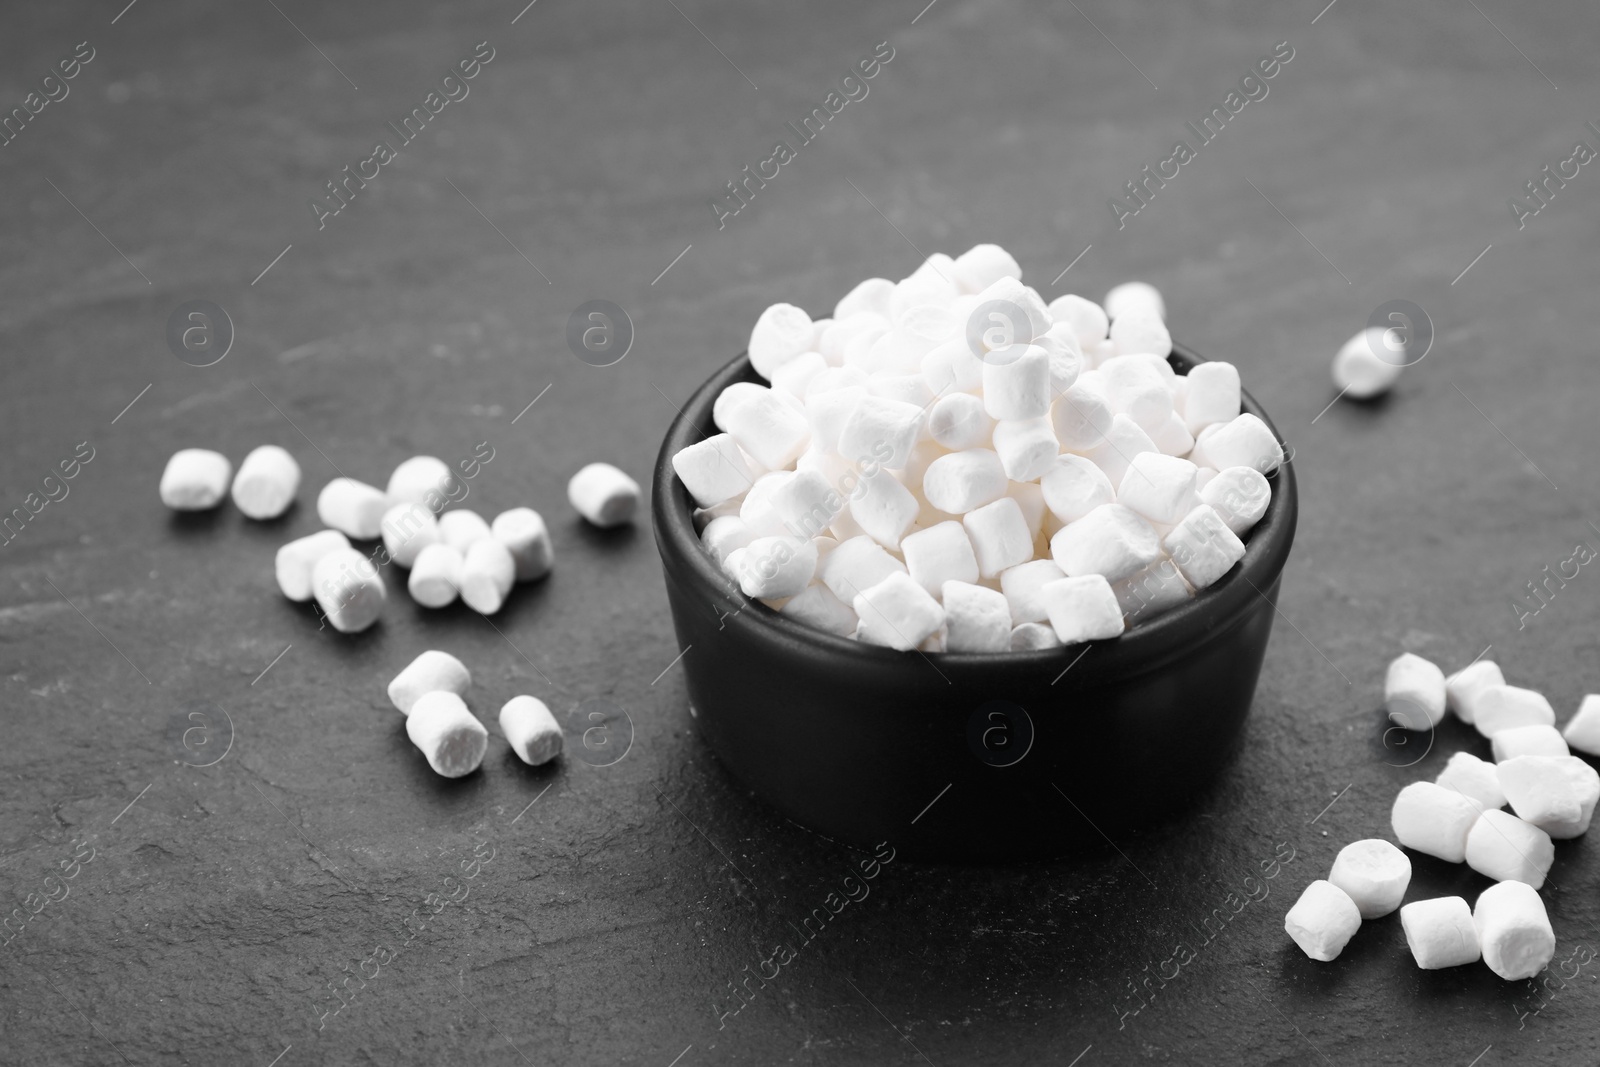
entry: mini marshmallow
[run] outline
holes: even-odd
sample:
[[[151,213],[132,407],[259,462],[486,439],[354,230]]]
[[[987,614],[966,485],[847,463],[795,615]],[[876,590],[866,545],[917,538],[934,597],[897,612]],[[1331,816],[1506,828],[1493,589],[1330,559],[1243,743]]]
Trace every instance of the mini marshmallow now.
[[[1391,822],[1394,835],[1401,845],[1458,864],[1464,860],[1467,835],[1481,812],[1477,803],[1458,792],[1430,782],[1413,782],[1400,791],[1392,807]]]
[[[1521,881],[1502,881],[1487,889],[1478,897],[1473,914],[1483,960],[1498,976],[1509,981],[1532,978],[1545,968],[1554,955],[1555,939],[1544,904],[1535,889]]]
[[[1438,785],[1459,792],[1485,810],[1494,810],[1506,805],[1506,797],[1500,785],[1495,765],[1466,752],[1456,752],[1450,759],[1435,780]]]
[[[980,575],[980,565],[967,529],[958,521],[944,521],[926,529],[908,534],[901,543],[901,552],[910,577],[931,595],[938,596],[946,582],[976,583]]]
[[[1120,413],[1113,416],[1110,428],[1101,442],[1084,453],[1103,470],[1113,485],[1120,485],[1133,459],[1142,453],[1160,453],[1153,441],[1145,431],[1127,415]]]
[[[771,380],[773,388],[796,397],[803,397],[811,380],[829,366],[826,360],[818,351],[807,351],[780,366],[774,373]]]
[[[446,691],[427,693],[417,701],[406,719],[406,731],[413,744],[422,752],[431,768],[443,777],[458,778],[474,772],[481,764],[487,749],[488,733],[481,723],[472,715],[459,695]]]
[[[877,584],[894,573],[908,574],[905,563],[890,554],[869,536],[862,535],[841,541],[836,548],[820,560],[816,577],[847,606],[861,592]]]
[[[1129,624],[1138,621],[1145,621],[1184,602],[1193,597],[1194,591],[1171,559],[1162,558],[1125,579],[1112,584],[1112,589]]]
[[[1010,650],[1012,626],[1010,607],[1003,593],[977,585],[954,580],[945,582],[941,589],[941,598],[946,614],[946,634],[944,652],[993,652]]]
[[[511,748],[524,763],[535,766],[547,763],[561,754],[564,740],[562,729],[547,706],[542,701],[527,695],[515,696],[503,706],[499,714],[499,724]]]
[[[1009,496],[997,500],[966,513],[961,520],[976,556],[980,577],[995,578],[1004,571],[1033,559],[1034,536],[1018,503]]]
[[[919,363],[920,371],[928,388],[936,395],[943,396],[958,393],[976,393],[981,390],[983,362],[973,353],[965,337],[958,337],[941,343],[926,354]]]
[[[1083,371],[1085,360],[1079,343],[1071,327],[1064,323],[1054,325],[1043,334],[1035,338],[1032,343],[1044,348],[1050,356],[1051,397],[1058,396],[1073,385]]]
[[[867,278],[856,285],[835,304],[833,317],[836,322],[843,321],[857,314],[869,312],[887,318],[890,297],[894,289],[894,282],[887,278]]]
[[[1112,583],[1127,578],[1153,563],[1160,557],[1161,549],[1155,530],[1142,518],[1124,505],[1113,503],[1099,506],[1082,518],[1065,526],[1051,540],[1052,557],[1068,577],[1099,574]]]
[[[463,697],[471,683],[470,673],[463,663],[451,654],[438,650],[428,650],[421,653],[390,681],[387,690],[389,699],[402,714],[409,714],[416,702],[426,693],[444,690]]]
[[[714,420],[718,426],[732,436],[739,446],[765,468],[772,471],[791,465],[808,444],[810,435],[803,408],[787,395],[749,383],[735,383],[720,394],[714,409]]]
[[[640,495],[640,487],[634,479],[613,465],[596,461],[583,467],[569,479],[567,493],[569,502],[582,517],[595,526],[607,528],[630,522],[637,508]],[[803,422],[802,418],[786,408],[794,418]],[[784,462],[792,461],[793,456],[788,456]]]
[[[447,503],[449,486],[457,479],[450,467],[441,460],[432,456],[415,456],[404,461],[395,468],[388,480],[385,495],[390,505],[408,502],[420,504],[437,513]]]
[[[1236,536],[1243,537],[1264,515],[1271,498],[1271,488],[1264,475],[1252,467],[1236,466],[1218,472],[1198,489],[1201,502],[1213,506]]]
[[[180,450],[172,455],[166,465],[160,480],[158,492],[162,503],[174,510],[183,511],[207,510],[217,505],[227,495],[232,468],[228,459],[220,453],[206,449],[190,448]]]
[[[770,380],[777,368],[809,349],[815,333],[813,322],[804,310],[789,304],[780,303],[767,307],[758,318],[749,339],[748,352],[752,367],[763,377]]]
[[[442,541],[465,556],[471,545],[477,541],[490,538],[492,534],[489,524],[475,511],[468,509],[454,509],[443,512],[438,518],[438,528]]]
[[[1442,671],[1431,662],[1411,653],[1403,653],[1388,665],[1384,690],[1385,702],[1391,721],[1405,729],[1419,731],[1431,729],[1443,718],[1445,707],[1445,683]]]
[[[492,615],[499,611],[515,582],[517,565],[509,550],[494,537],[485,537],[472,542],[464,553],[459,586],[461,600],[474,610],[484,615]]]
[[[1111,482],[1104,472],[1089,459],[1070,453],[1064,453],[1056,457],[1050,470],[1045,473],[1040,481],[1044,501],[1054,516],[1065,523],[1077,521],[1101,505],[1113,502],[1116,495]]]
[[[1494,759],[1498,763],[1520,756],[1570,756],[1570,749],[1559,731],[1553,726],[1543,724],[1502,729],[1496,732],[1490,740]]]
[[[1068,577],[1043,584],[1038,593],[1055,635],[1064,645],[1119,636],[1125,629],[1123,613],[1109,582],[1101,575],[1091,574],[1077,577]]]
[[[1028,344],[1035,337],[1047,331],[1051,325],[1050,315],[1038,293],[1015,277],[1001,277],[977,294],[979,307],[992,302],[1003,302],[1009,306],[1001,317],[1006,321],[1002,324],[996,324],[1006,336],[997,347]],[[987,329],[991,327],[991,322],[981,324]]]
[[[813,541],[784,536],[758,537],[746,547],[729,555],[727,563],[745,595],[761,599],[777,599],[795,596],[804,590],[814,576],[818,560],[817,548]]]
[[[1031,419],[1003,420],[995,425],[992,436],[993,447],[1009,480],[1019,482],[1029,482],[1040,478],[1051,469],[1059,453],[1059,448],[1049,419],[1043,416]]]
[[[382,520],[390,504],[385,493],[368,484],[344,477],[336,477],[328,482],[317,497],[317,513],[320,520],[326,525],[356,539],[369,540],[380,537]]]
[[[1050,649],[1061,647],[1062,643],[1051,626],[1034,621],[1017,625],[1013,628],[1009,647],[1011,651],[1030,651]]]
[[[1471,724],[1474,720],[1474,713],[1481,692],[1491,686],[1504,685],[1505,681],[1501,669],[1492,661],[1480,660],[1446,677],[1446,695],[1447,709],[1455,713],[1462,722]]]
[[[1570,756],[1519,756],[1499,763],[1496,769],[1501,786],[1513,811],[1521,818],[1540,828],[1555,839],[1568,839],[1579,836],[1587,830],[1600,797],[1600,774],[1580,757]]]
[[[869,380],[867,387],[869,395],[909,404],[919,410],[919,437],[921,432],[920,417],[935,400],[935,394],[927,385],[924,377],[919,373],[877,375]]]
[[[675,472],[700,507],[710,507],[748,491],[756,478],[731,435],[722,432],[685,447],[674,454],[671,461]]]
[[[1164,359],[1172,350],[1171,334],[1159,316],[1140,313],[1126,313],[1113,317],[1109,332],[1110,340],[1116,345],[1119,352],[1126,354],[1150,354]]]
[[[1356,905],[1363,920],[1375,919],[1389,914],[1399,907],[1411,878],[1411,863],[1403,852],[1387,841],[1380,839],[1365,839],[1348,844],[1338,853],[1327,880],[1345,892]]]
[[[994,244],[978,244],[955,258],[951,272],[956,283],[964,293],[982,293],[989,287],[1003,278],[1021,279],[1021,269],[1016,260],[1003,248]]]
[[[1053,428],[1062,449],[1082,452],[1100,445],[1110,433],[1115,413],[1096,379],[1087,382],[1081,376],[1079,381],[1055,399],[1051,412]]]
[[[378,619],[386,596],[384,582],[368,557],[352,548],[336,548],[321,556],[312,569],[311,583],[314,596],[326,619],[340,633],[355,633],[367,629]]]
[[[1399,378],[1406,361],[1404,346],[1391,344],[1391,329],[1380,327],[1369,327],[1351,338],[1336,352],[1331,369],[1333,382],[1343,395],[1359,399],[1373,398],[1388,391]]]
[[[1465,853],[1465,862],[1475,871],[1497,881],[1513,880],[1523,882],[1536,889],[1542,887],[1554,859],[1554,846],[1550,837],[1544,830],[1510,813],[1492,809],[1484,812],[1469,831]]]
[[[531,508],[520,507],[507,510],[496,516],[491,525],[491,536],[509,550],[515,564],[515,575],[517,582],[538,579],[549,573],[553,565],[553,548],[549,533],[542,516]]]
[[[1071,328],[1080,345],[1084,347],[1105,339],[1108,333],[1109,319],[1104,309],[1095,303],[1075,294],[1067,294],[1057,298],[1049,304],[1047,310],[1055,326],[1066,325]]]
[[[874,476],[864,480],[853,490],[848,509],[851,518],[868,534],[884,546],[893,548],[898,546],[915,521],[920,506],[916,497],[889,471],[881,470]]]
[[[1117,500],[1152,523],[1170,526],[1180,521],[1200,504],[1195,488],[1197,467],[1187,460],[1164,455],[1158,452],[1144,452],[1133,457],[1118,486]]]
[[[952,453],[934,460],[924,473],[922,484],[923,495],[931,505],[948,514],[960,515],[998,499],[1005,494],[1008,481],[1004,466],[997,453],[988,449],[977,448]]]
[[[1175,409],[1161,425],[1148,431],[1152,441],[1160,452],[1168,456],[1183,457],[1190,453],[1194,444],[1194,439],[1185,427],[1182,417]]]
[[[768,498],[772,511],[781,524],[782,532],[793,537],[813,538],[823,533],[845,507],[846,501],[823,474],[816,471],[797,471],[793,477],[775,485]]]
[[[1041,594],[1044,584],[1064,578],[1064,573],[1051,559],[1034,559],[1000,573],[1001,589],[1009,604],[1014,625],[1026,622],[1042,622],[1047,620],[1048,614]]]
[[[262,445],[251,451],[245,458],[232,482],[231,496],[238,509],[249,518],[260,520],[273,519],[284,513],[293,502],[301,480],[301,468],[290,453],[277,445]]]
[[[414,601],[427,608],[442,608],[453,602],[459,594],[464,562],[462,555],[454,549],[442,543],[426,545],[412,562],[407,588]]]
[[[1209,425],[1230,422],[1241,413],[1241,388],[1239,371],[1232,363],[1216,361],[1197,364],[1185,376],[1186,386],[1184,396],[1183,421],[1190,434],[1197,434]]]
[[[986,412],[997,420],[1029,419],[1048,415],[1053,397],[1051,386],[1049,352],[1037,345],[1019,343],[988,352],[982,359],[983,402]]]
[[[1208,505],[1200,504],[1191,510],[1163,539],[1162,548],[1176,565],[1185,580],[1197,590],[1207,588],[1228,572],[1245,554],[1245,546],[1228,527],[1220,515]]]
[[[385,549],[391,560],[403,568],[411,568],[417,556],[427,545],[441,543],[443,539],[437,519],[429,508],[417,502],[405,501],[393,505],[385,512],[380,524],[380,530]]]
[[[904,466],[922,428],[923,410],[918,405],[869,394],[861,399],[843,425],[839,440],[839,451],[845,458],[861,462],[872,460],[891,469],[898,469]]]
[[[1357,906],[1346,892],[1327,880],[1317,880],[1310,883],[1285,917],[1285,931],[1310,959],[1326,962],[1335,959],[1360,927],[1361,916]]]
[[[797,595],[789,599],[780,610],[781,614],[821,630],[843,636],[849,636],[858,626],[858,619],[852,608],[833,593],[827,585],[814,582]]]
[[[915,649],[945,623],[945,611],[925,589],[906,574],[893,573],[879,583],[855,596],[852,605],[860,621],[857,635],[859,640],[904,651]]]
[[[1126,414],[1147,431],[1161,426],[1173,412],[1172,396],[1162,375],[1140,354],[1113,357],[1099,367],[1100,383],[1114,411]]]
[[[1273,433],[1261,419],[1254,414],[1246,412],[1227,422],[1210,425],[1196,439],[1196,444],[1190,458],[1198,465],[1209,466],[1221,471],[1234,466],[1250,467],[1265,475],[1274,472],[1285,460],[1284,452]]]
[[[1491,738],[1501,729],[1530,725],[1555,725],[1554,709],[1543,695],[1533,690],[1506,685],[1490,685],[1478,690],[1473,709],[1473,724],[1484,737]]]
[[[1573,718],[1564,729],[1563,736],[1571,749],[1591,755],[1600,755],[1600,695],[1590,694],[1585,696]]]
[[[1449,968],[1475,962],[1481,958],[1478,935],[1470,907],[1462,897],[1452,896],[1411,902],[1400,909],[1400,920],[1407,944],[1419,968],[1428,970]]]
[[[1113,320],[1122,316],[1143,314],[1164,320],[1166,308],[1161,294],[1153,285],[1140,281],[1130,281],[1115,286],[1108,292],[1104,302],[1105,313]]]
[[[288,599],[298,602],[309,601],[313,596],[312,573],[317,562],[330,552],[351,547],[344,534],[334,530],[324,530],[287,543],[278,549],[275,558],[275,575],[279,588]]]
[[[963,392],[945,394],[934,403],[928,414],[928,430],[935,441],[954,452],[987,445],[996,426],[995,420],[988,415],[979,397]]]
[[[1026,483],[1010,482],[1006,495],[1017,503],[1023,515],[1032,539],[1037,540],[1043,529],[1044,520],[1048,510],[1045,503],[1042,489],[1039,484],[1031,482]]]

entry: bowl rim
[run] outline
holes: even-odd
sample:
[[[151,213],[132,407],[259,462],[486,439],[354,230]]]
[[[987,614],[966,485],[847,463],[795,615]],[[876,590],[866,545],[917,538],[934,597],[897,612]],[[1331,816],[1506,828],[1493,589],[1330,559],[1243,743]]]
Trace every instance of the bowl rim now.
[[[953,670],[1040,670],[1086,662],[1074,673],[1078,686],[1152,671],[1239,624],[1258,598],[1277,611],[1272,592],[1288,556],[1297,524],[1298,501],[1292,451],[1281,432],[1247,390],[1241,389],[1241,411],[1259,416],[1285,451],[1285,460],[1268,479],[1273,492],[1266,512],[1247,535],[1245,558],[1223,577],[1184,604],[1135,625],[1115,638],[1028,651],[920,653],[941,667]],[[727,618],[742,626],[755,627],[774,640],[826,655],[845,656],[862,665],[881,664],[885,670],[908,661],[908,652],[865,643],[799,622],[746,595],[720,570],[702,544],[693,523],[696,504],[670,465],[675,452],[716,432],[711,420],[712,403],[725,387],[740,380],[768,384],[754,370],[743,351],[701,383],[666,431],[652,477],[652,514],[656,543],[665,565],[690,578],[713,601],[723,599],[738,606]],[[1169,361],[1181,375],[1206,360],[1174,341]],[[1084,656],[1089,647],[1100,650],[1092,657]]]

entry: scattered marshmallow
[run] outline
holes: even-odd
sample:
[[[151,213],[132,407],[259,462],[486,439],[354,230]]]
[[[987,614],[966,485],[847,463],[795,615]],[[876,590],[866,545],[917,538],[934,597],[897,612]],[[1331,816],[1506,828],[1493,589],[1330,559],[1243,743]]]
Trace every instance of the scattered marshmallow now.
[[[290,542],[280,547],[275,555],[275,575],[279,588],[288,599],[298,602],[311,600],[313,593],[312,575],[316,563],[330,552],[351,547],[346,537],[337,531],[325,530]]]
[[[1466,752],[1456,752],[1450,759],[1435,780],[1438,785],[1456,791],[1486,810],[1498,809],[1506,805],[1506,796],[1501,787],[1495,765]]]
[[[508,549],[515,563],[515,576],[517,581],[535,580],[549,573],[553,565],[553,547],[546,524],[538,512],[525,506],[501,512],[491,523],[491,536]]]
[[[406,719],[406,731],[413,744],[422,752],[431,768],[443,777],[460,778],[478,769],[487,751],[488,732],[471,713],[460,696],[452,691],[429,692],[416,701]]]
[[[378,619],[386,596],[384,583],[376,568],[366,555],[352,548],[333,548],[319,558],[312,569],[311,584],[313,595],[327,620],[340,633],[355,633],[367,629]]]
[[[441,542],[424,546],[412,563],[407,585],[411,597],[420,605],[430,608],[443,608],[453,602],[459,595],[464,561],[461,553]]]
[[[402,714],[409,714],[418,700],[427,693],[444,690],[463,697],[471,683],[470,673],[461,661],[451,654],[438,650],[428,650],[421,653],[391,680],[387,688],[389,699]]]
[[[994,652],[1010,650],[1013,625],[1009,603],[1003,593],[978,585],[953,580],[945,582],[941,589],[941,598],[946,614],[946,634],[944,652]]]
[[[1285,916],[1285,930],[1310,959],[1326,962],[1336,958],[1359,928],[1362,920],[1358,907],[1345,891],[1327,880],[1316,880],[1308,885],[1298,900]]]
[[[1039,596],[1056,637],[1064,645],[1119,636],[1125,629],[1123,611],[1109,582],[1100,574],[1089,574],[1084,576],[1067,577],[1046,583],[1039,591]]]
[[[294,501],[301,479],[301,468],[290,453],[277,445],[261,445],[247,454],[232,482],[231,495],[236,507],[249,518],[260,520],[274,519],[284,513]]]
[[[562,729],[547,706],[541,701],[529,695],[515,696],[500,709],[499,724],[512,749],[523,762],[533,766],[538,766],[553,760],[562,753],[564,739]]]
[[[1536,889],[1542,887],[1554,859],[1554,847],[1551,837],[1545,831],[1515,815],[1499,810],[1486,810],[1474,824],[1468,835],[1464,861],[1474,870],[1497,881],[1514,880],[1526,883]]]
[[[906,574],[893,573],[878,584],[855,596],[852,605],[859,619],[858,639],[867,643],[881,645],[904,651],[916,648],[944,624],[945,612],[941,605],[919,584]]]
[[[346,477],[336,477],[328,482],[319,493],[317,500],[317,516],[325,525],[358,540],[371,540],[380,537],[382,520],[389,507],[389,501],[384,492],[371,485]]]
[[[174,510],[183,511],[206,510],[216,506],[227,495],[232,468],[228,459],[220,453],[206,449],[190,448],[180,450],[172,455],[165,467],[159,483],[159,495],[162,503]]]
[[[1404,345],[1391,345],[1389,335],[1394,331],[1380,327],[1369,327],[1351,338],[1337,351],[1332,364],[1332,378],[1341,395],[1359,399],[1368,399],[1386,393],[1397,381],[1405,364]]]
[[[1429,661],[1409,652],[1400,655],[1389,664],[1386,675],[1384,691],[1385,704],[1391,721],[1407,730],[1426,731],[1439,723],[1445,712],[1445,681],[1442,671]]]
[[[1548,700],[1541,694],[1533,690],[1506,685],[1490,685],[1479,690],[1474,702],[1473,723],[1483,737],[1492,738],[1498,730],[1527,725],[1553,725],[1556,721],[1554,711]]]
[[[1407,944],[1419,968],[1428,970],[1441,969],[1472,963],[1481,958],[1478,934],[1471,909],[1463,897],[1451,896],[1411,902],[1400,909],[1400,920]]]
[[[570,478],[567,491],[569,501],[576,511],[591,524],[603,528],[614,527],[631,521],[637,508],[641,489],[635,480],[613,465],[596,461],[585,466]]]
[[[437,514],[448,500],[449,487],[455,480],[455,474],[444,461],[432,456],[415,456],[404,461],[395,468],[387,482],[386,495],[390,505],[407,502],[421,504]]]
[[[1555,939],[1544,904],[1535,889],[1520,881],[1502,881],[1487,889],[1479,896],[1473,911],[1473,918],[1484,962],[1501,978],[1512,981],[1532,978],[1545,968],[1554,955]]]
[[[1591,755],[1600,755],[1600,695],[1590,694],[1585,696],[1573,718],[1564,729],[1563,734],[1565,740],[1572,749]]]
[[[1462,722],[1471,724],[1474,720],[1474,712],[1482,692],[1491,686],[1504,685],[1505,681],[1500,668],[1493,661],[1479,660],[1446,678],[1446,692],[1447,706]]]
[[[1450,862],[1459,863],[1464,860],[1467,836],[1481,809],[1476,802],[1456,791],[1430,782],[1413,782],[1400,791],[1392,807],[1391,820],[1394,835],[1401,845]]]
[[[428,545],[442,543],[443,537],[433,512],[423,504],[411,501],[403,501],[392,506],[385,512],[380,523],[380,531],[386,552],[391,560],[403,568],[410,568],[421,551]]]
[[[1410,881],[1412,872],[1410,861],[1400,849],[1381,839],[1365,839],[1348,844],[1338,853],[1327,880],[1345,892],[1356,905],[1363,920],[1375,919],[1389,914],[1399,907]]]
[[[1600,774],[1582,758],[1570,756],[1519,756],[1497,764],[1497,775],[1511,808],[1518,816],[1543,830],[1555,839],[1568,839],[1582,835],[1587,830],[1600,797]]]
[[[1506,728],[1498,731],[1491,737],[1491,746],[1496,764],[1520,756],[1548,756],[1557,757],[1570,755],[1570,749],[1561,734],[1554,726],[1538,724],[1527,726]]]
[[[475,511],[463,508],[445,511],[438,516],[438,528],[442,541],[465,556],[473,543],[492,537],[488,523]]]
[[[515,583],[516,563],[509,550],[502,544],[490,536],[474,540],[464,552],[459,587],[461,599],[472,609],[484,615],[492,615],[499,611]]]

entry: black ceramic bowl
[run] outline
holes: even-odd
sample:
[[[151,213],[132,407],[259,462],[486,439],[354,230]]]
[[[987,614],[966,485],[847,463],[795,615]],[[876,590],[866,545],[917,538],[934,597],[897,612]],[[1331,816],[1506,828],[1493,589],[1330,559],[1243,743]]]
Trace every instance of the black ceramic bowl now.
[[[1242,563],[1191,601],[1107,641],[1032,652],[973,654],[901,652],[862,644],[803,625],[743,596],[699,544],[693,521],[694,502],[670,467],[673,453],[713,432],[712,401],[731,382],[760,380],[742,355],[713,375],[691,398],[667,434],[654,471],[653,520],[686,678],[693,717],[702,736],[734,776],[793,820],[829,837],[866,848],[887,839],[902,854],[929,859],[996,861],[1060,854],[1184,812],[1185,802],[1224,767],[1241,737],[1271,630],[1279,582],[1297,526],[1296,483],[1289,463],[1273,475],[1271,506],[1248,538]],[[1200,360],[1176,347],[1170,361],[1181,374]],[[1267,418],[1248,393],[1243,409]]]

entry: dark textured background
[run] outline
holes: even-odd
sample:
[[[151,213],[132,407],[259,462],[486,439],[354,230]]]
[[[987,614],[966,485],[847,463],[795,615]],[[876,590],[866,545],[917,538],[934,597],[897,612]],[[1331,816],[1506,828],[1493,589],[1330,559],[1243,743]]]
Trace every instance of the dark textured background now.
[[[1543,1000],[1479,967],[1417,972],[1394,917],[1367,925],[1337,963],[1312,964],[1281,933],[1282,911],[1347,840],[1385,832],[1392,794],[1480,740],[1449,722],[1426,755],[1382,742],[1381,671],[1401,648],[1459,667],[1489,645],[1513,681],[1542,687],[1564,717],[1596,682],[1597,577],[1587,569],[1521,630],[1512,598],[1594,531],[1596,188],[1588,167],[1519,233],[1506,200],[1598,121],[1592,5],[1459,0],[1403,5],[1294,3],[1133,6],[948,0],[864,4],[606,3],[512,2],[338,4],[113,2],[9,7],[0,34],[0,104],[8,109],[82,39],[97,57],[0,157],[0,485],[9,511],[85,439],[96,458],[0,555],[0,886],[20,905],[76,850],[94,857],[0,954],[0,1059],[7,1063],[937,1063],[1592,1063],[1600,1052],[1598,964]],[[852,282],[991,239],[1011,248],[1047,297],[1145,276],[1165,290],[1174,334],[1205,355],[1233,360],[1294,445],[1304,510],[1245,749],[1211,794],[1116,852],[1004,870],[892,864],[741,1013],[717,1025],[730,985],[839,883],[856,855],[784,822],[732,785],[689,728],[677,656],[648,526],[601,537],[577,523],[562,488],[580,462],[611,459],[643,479],[676,403],[740,347],[757,312],[778,299],[824,309]],[[312,501],[334,468],[373,482],[417,451],[457,459],[486,439],[497,451],[467,501],[486,513],[530,503],[552,520],[558,569],[487,624],[458,608],[428,618],[394,587],[381,625],[356,639],[335,637],[274,590],[272,550],[317,527]],[[621,763],[529,772],[495,739],[483,772],[453,784],[430,775],[383,695],[386,680],[424,646],[468,662],[480,715],[518,691],[543,696],[580,731],[579,701],[614,700],[636,725]],[[252,525],[231,509],[180,521],[155,498],[162,463],[184,445],[242,454],[263,441],[287,445],[306,469],[299,505],[281,522]],[[1427,309],[1439,339],[1386,403],[1325,407],[1331,352],[1393,297]],[[1297,53],[1269,89],[1119,233],[1105,202],[1282,39]],[[305,202],[484,39],[497,58],[345,212],[318,232]],[[896,57],[845,112],[720,233],[706,203],[883,39]],[[1130,977],[1160,962],[1281,843],[1297,857],[1144,1010],[1120,1020]],[[1562,843],[1546,897],[1563,957],[1600,943],[1594,844]],[[178,362],[162,340],[168,312],[194,297],[223,304],[238,330],[228,358],[204,370]],[[596,370],[567,351],[566,316],[595,297],[624,306],[639,334],[624,362]],[[194,699],[220,705],[235,726],[228,756],[204,769],[175,760],[168,725]],[[382,946],[399,954],[318,1031],[328,983]],[[1469,870],[1419,858],[1411,896],[1477,892],[1487,883]],[[469,892],[406,940],[412,910],[461,884]],[[494,859],[458,883],[475,846]]]

